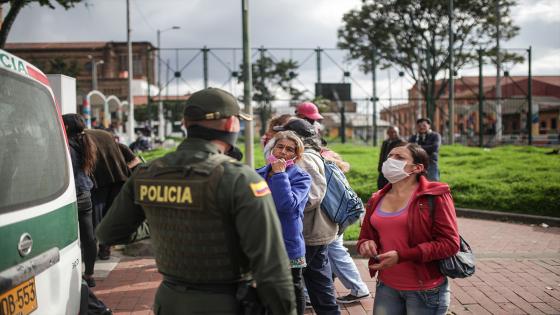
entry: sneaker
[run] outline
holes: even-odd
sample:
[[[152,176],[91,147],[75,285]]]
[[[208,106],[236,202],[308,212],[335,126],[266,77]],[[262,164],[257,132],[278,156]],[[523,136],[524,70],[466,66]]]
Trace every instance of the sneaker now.
[[[343,304],[347,304],[351,303],[356,302],[363,299],[369,298],[370,296],[369,294],[361,295],[362,296],[357,296],[350,294],[347,295],[342,297],[338,297],[336,298],[337,302]]]
[[[306,301],[305,309],[306,308],[307,309],[311,309],[312,307],[312,305],[310,301]]]

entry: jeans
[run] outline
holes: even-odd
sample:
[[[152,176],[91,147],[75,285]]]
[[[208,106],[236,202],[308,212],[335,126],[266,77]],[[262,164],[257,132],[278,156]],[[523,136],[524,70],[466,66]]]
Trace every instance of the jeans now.
[[[450,304],[451,295],[447,277],[442,285],[433,289],[416,291],[402,291],[391,288],[378,280],[374,302],[374,306],[373,315],[396,315],[400,314],[407,315],[445,315]]]
[[[92,205],[91,196],[89,191],[84,191],[77,194],[78,215],[80,240],[82,255],[85,266],[85,275],[92,275],[94,272],[94,266],[97,253],[97,249],[96,240],[94,234],[92,211]]]
[[[327,245],[320,245],[318,246],[306,246],[306,257],[307,267],[304,268],[303,275],[305,283],[314,311],[319,315],[328,315],[332,314],[336,315],[340,315],[340,310],[336,302],[336,298],[334,290],[334,286],[332,278],[332,271],[328,260],[327,249]]]
[[[303,315],[305,311],[306,304],[305,299],[303,279],[302,268],[291,268],[292,276],[296,301],[296,309],[298,315]]]
[[[92,196],[93,210],[93,225],[94,229],[97,227],[110,208],[115,198],[118,194],[125,182],[116,182],[104,187],[94,188],[91,192]],[[102,244],[99,244],[99,254],[108,256],[110,253],[110,246]]]
[[[333,273],[338,277],[345,288],[350,289],[350,294],[357,296],[367,295],[370,293],[368,287],[362,280],[358,270],[354,262],[348,252],[347,248],[344,247],[343,242],[343,235],[339,235],[333,242],[328,245],[328,257]]]
[[[440,177],[440,175],[438,167],[438,161],[430,161],[429,164],[427,171],[427,179],[431,181],[439,181]]]

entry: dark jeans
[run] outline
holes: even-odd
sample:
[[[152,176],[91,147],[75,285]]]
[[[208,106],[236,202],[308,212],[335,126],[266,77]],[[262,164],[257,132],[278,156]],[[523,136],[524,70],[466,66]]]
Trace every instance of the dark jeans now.
[[[112,204],[115,198],[118,194],[123,186],[124,182],[117,182],[103,187],[99,187],[92,190],[93,214],[94,230],[101,221],[108,211]],[[102,255],[109,257],[110,252],[110,246],[99,244],[100,257]]]
[[[303,279],[303,268],[291,268],[292,276],[296,301],[296,309],[298,315],[303,315],[305,311],[305,305],[306,307]]]
[[[85,275],[92,275],[94,272],[94,267],[97,251],[96,240],[94,234],[92,211],[92,205],[91,196],[89,191],[84,191],[77,194],[78,215],[80,239],[82,255],[85,266]]]
[[[440,177],[440,174],[437,161],[430,161],[427,171],[427,176],[428,180],[433,181],[439,181]]]
[[[314,311],[319,315],[340,314],[340,310],[336,302],[336,298],[334,290],[334,286],[332,276],[332,271],[328,260],[327,249],[327,245],[321,245],[317,246],[306,246],[306,258],[307,266],[303,271],[303,275],[305,283]]]

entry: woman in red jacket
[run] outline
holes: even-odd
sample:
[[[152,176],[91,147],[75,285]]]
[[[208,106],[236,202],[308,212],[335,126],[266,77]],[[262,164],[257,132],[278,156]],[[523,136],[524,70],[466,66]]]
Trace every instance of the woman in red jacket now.
[[[368,202],[365,218],[361,230],[357,246],[359,254],[370,258],[369,263],[371,277],[378,273],[373,314],[446,314],[450,301],[450,292],[447,278],[440,273],[437,261],[453,255],[459,251],[459,237],[454,205],[448,184],[428,181],[425,176],[429,160],[427,153],[419,146],[414,143],[392,149],[382,167],[383,174],[391,184],[373,194]],[[433,199],[434,211],[432,216],[429,198]]]

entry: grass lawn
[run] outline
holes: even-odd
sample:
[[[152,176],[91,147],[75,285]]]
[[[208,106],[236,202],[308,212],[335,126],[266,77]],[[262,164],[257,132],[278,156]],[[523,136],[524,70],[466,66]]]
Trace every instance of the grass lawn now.
[[[450,184],[456,207],[512,212],[560,217],[560,154],[546,155],[552,149],[523,146],[505,146],[489,149],[457,145],[449,146],[441,146],[440,155],[440,162],[441,181]],[[379,147],[348,144],[334,144],[329,146],[351,164],[351,169],[347,176],[351,185],[365,203],[376,188]],[[264,166],[264,158],[259,144],[255,144],[255,167]],[[141,154],[147,161],[167,153],[172,150],[155,150]],[[355,239],[360,228],[356,226],[348,229],[345,236],[346,239]]]

